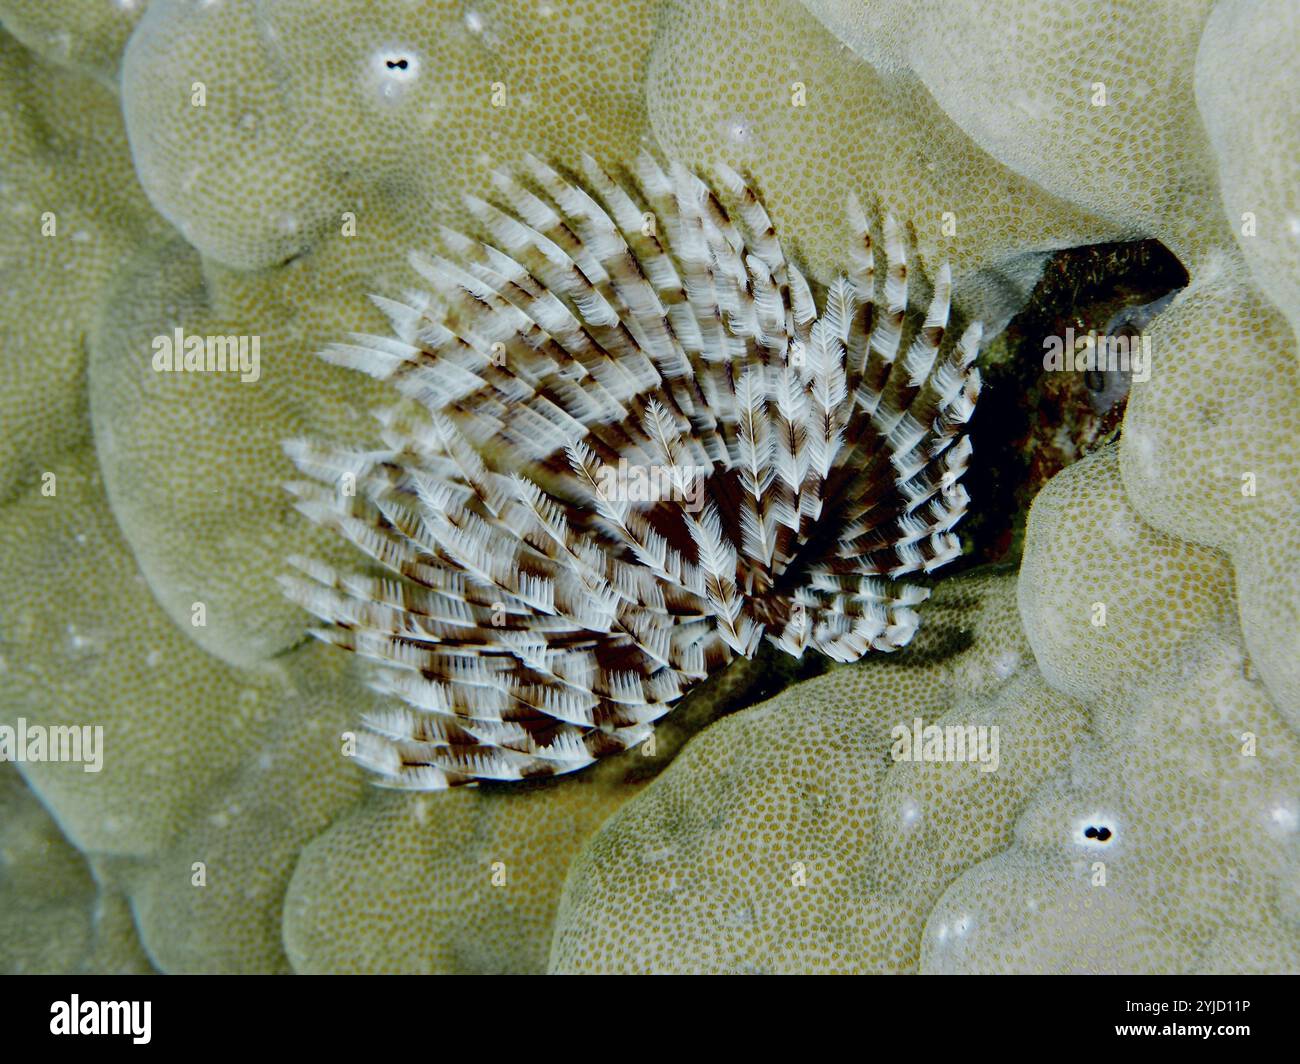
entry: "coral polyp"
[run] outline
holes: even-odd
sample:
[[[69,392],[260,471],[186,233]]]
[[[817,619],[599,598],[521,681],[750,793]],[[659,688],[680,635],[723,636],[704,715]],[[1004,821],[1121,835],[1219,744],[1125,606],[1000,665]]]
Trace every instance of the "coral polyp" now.
[[[752,657],[764,638],[797,657],[809,647],[839,662],[908,643],[927,591],[900,578],[937,569],[961,553],[953,528],[969,502],[960,481],[972,451],[964,430],[980,390],[978,322],[954,341],[947,334],[952,284],[946,264],[935,272],[926,313],[909,314],[907,256],[902,227],[885,216],[881,263],[866,214],[850,201],[847,267],[818,297],[784,250],[758,194],[736,172],[720,166],[715,186],[685,168],[641,157],[634,178],[614,180],[587,157],[576,179],[531,156],[516,174],[496,174],[493,202],[467,198],[485,239],[444,231],[447,256],[410,257],[431,290],[399,301],[374,297],[393,325],[392,336],[358,335],[324,350],[325,359],[387,381],[404,400],[379,412],[382,446],[366,451],[295,439],[286,449],[308,479],[290,484],[300,511],[349,540],[371,563],[349,572],[297,555],[287,592],[324,622],[314,634],[376,663],[374,685],[392,701],[365,717],[356,756],[388,785],[418,789],[561,774],[641,743],[678,698],[737,656]]]

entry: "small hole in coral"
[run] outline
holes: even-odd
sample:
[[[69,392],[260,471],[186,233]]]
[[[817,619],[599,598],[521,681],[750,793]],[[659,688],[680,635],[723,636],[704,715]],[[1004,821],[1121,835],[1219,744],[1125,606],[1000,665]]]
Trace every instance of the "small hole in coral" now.
[[[392,100],[399,99],[410,85],[418,81],[421,71],[421,61],[417,51],[401,45],[379,49],[370,55],[369,67],[371,76],[376,82],[383,97]]]
[[[1101,842],[1106,842],[1113,836],[1109,828],[1104,826],[1098,827],[1090,825],[1084,830],[1084,837]]]

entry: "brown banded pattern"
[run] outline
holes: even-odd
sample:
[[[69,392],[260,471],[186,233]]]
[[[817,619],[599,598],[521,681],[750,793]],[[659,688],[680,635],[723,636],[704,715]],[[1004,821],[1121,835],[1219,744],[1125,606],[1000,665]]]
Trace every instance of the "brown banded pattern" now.
[[[884,218],[881,263],[865,215],[850,203],[854,240],[846,272],[825,290],[819,311],[810,285],[785,254],[760,199],[739,175],[722,167],[713,186],[677,164],[665,169],[647,155],[626,180],[614,180],[587,157],[576,179],[535,158],[496,179],[492,201],[468,198],[483,240],[445,231],[448,256],[410,258],[429,289],[401,300],[374,298],[394,326],[390,336],[357,335],[322,352],[327,360],[386,380],[409,401],[379,412],[380,447],[361,451],[298,439],[285,445],[305,479],[289,484],[300,512],[348,539],[370,562],[347,572],[298,556],[286,591],[322,621],[313,634],[376,663],[373,684],[392,697],[387,710],[364,718],[356,755],[387,785],[420,789],[566,773],[643,741],[677,698],[737,655],[752,656],[764,637],[797,657],[810,647],[840,662],[906,645],[927,592],[899,578],[940,567],[961,553],[953,528],[969,501],[960,481],[972,451],[963,430],[979,393],[978,322],[953,342],[946,336],[952,287],[947,265],[937,271],[927,312],[910,320],[904,234],[892,218]]]

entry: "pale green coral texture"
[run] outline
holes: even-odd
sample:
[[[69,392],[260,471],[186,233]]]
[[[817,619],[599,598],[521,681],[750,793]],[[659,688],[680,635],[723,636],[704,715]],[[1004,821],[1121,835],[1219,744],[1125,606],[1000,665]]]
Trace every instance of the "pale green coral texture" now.
[[[1296,329],[1300,326],[1300,17],[1292,0],[1114,0],[1093,6],[969,0],[263,0],[0,3],[0,725],[102,727],[102,770],[47,760],[0,765],[0,970],[27,972],[1297,972],[1300,965],[1300,435]],[[407,252],[446,250],[443,226],[472,227],[464,195],[491,196],[493,171],[531,153],[573,167],[585,153],[616,169],[646,150],[699,167],[735,166],[759,188],[783,242],[822,284],[843,267],[847,195],[906,220],[922,276],[951,261],[960,313],[999,329],[1023,304],[1052,250],[1119,239],[1160,239],[1187,267],[1190,283],[1149,328],[1151,375],[1135,381],[1118,439],[1057,475],[1033,502],[1021,563],[940,581],[915,642],[899,654],[838,667],[710,724],[729,689],[723,679],[663,732],[664,748],[547,785],[408,795],[371,789],[347,757],[348,732],[376,696],[346,656],[310,640],[308,619],[276,584],[295,552],[346,565],[344,548],[292,510],[283,441],[297,436],[365,444],[389,392],[315,356],[326,343],[388,326],[369,298],[419,288]],[[155,371],[154,340],[176,334],[257,338],[256,376]],[[899,760],[896,729],[915,723],[997,729],[997,765]]]

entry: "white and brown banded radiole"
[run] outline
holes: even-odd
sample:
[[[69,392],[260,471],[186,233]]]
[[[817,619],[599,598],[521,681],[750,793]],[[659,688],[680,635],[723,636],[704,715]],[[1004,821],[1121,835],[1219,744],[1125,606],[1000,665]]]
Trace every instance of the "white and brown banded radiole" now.
[[[394,326],[392,336],[357,335],[322,352],[327,360],[384,379],[410,400],[380,413],[382,448],[361,452],[298,439],[286,447],[307,480],[289,485],[303,514],[338,531],[372,560],[347,573],[302,557],[285,583],[290,595],[324,622],[315,635],[378,663],[373,682],[391,707],[365,718],[356,755],[388,785],[420,789],[566,773],[641,742],[680,696],[737,655],[753,655],[763,636],[796,657],[810,647],[840,662],[899,648],[912,637],[925,591],[898,578],[944,565],[961,551],[952,529],[969,501],[959,482],[972,451],[963,431],[979,391],[979,324],[946,341],[952,281],[947,266],[937,271],[927,314],[909,320],[904,239],[898,224],[885,218],[881,262],[864,213],[852,203],[847,275],[830,284],[819,312],[808,282],[786,257],[760,199],[734,171],[719,170],[716,188],[678,165],[666,171],[646,156],[632,181],[617,182],[585,158],[578,181],[535,159],[495,181],[494,203],[469,198],[486,240],[445,233],[449,257],[411,256],[430,290],[401,301],[375,298]],[[636,497],[607,474],[614,468],[662,473],[667,489]]]

